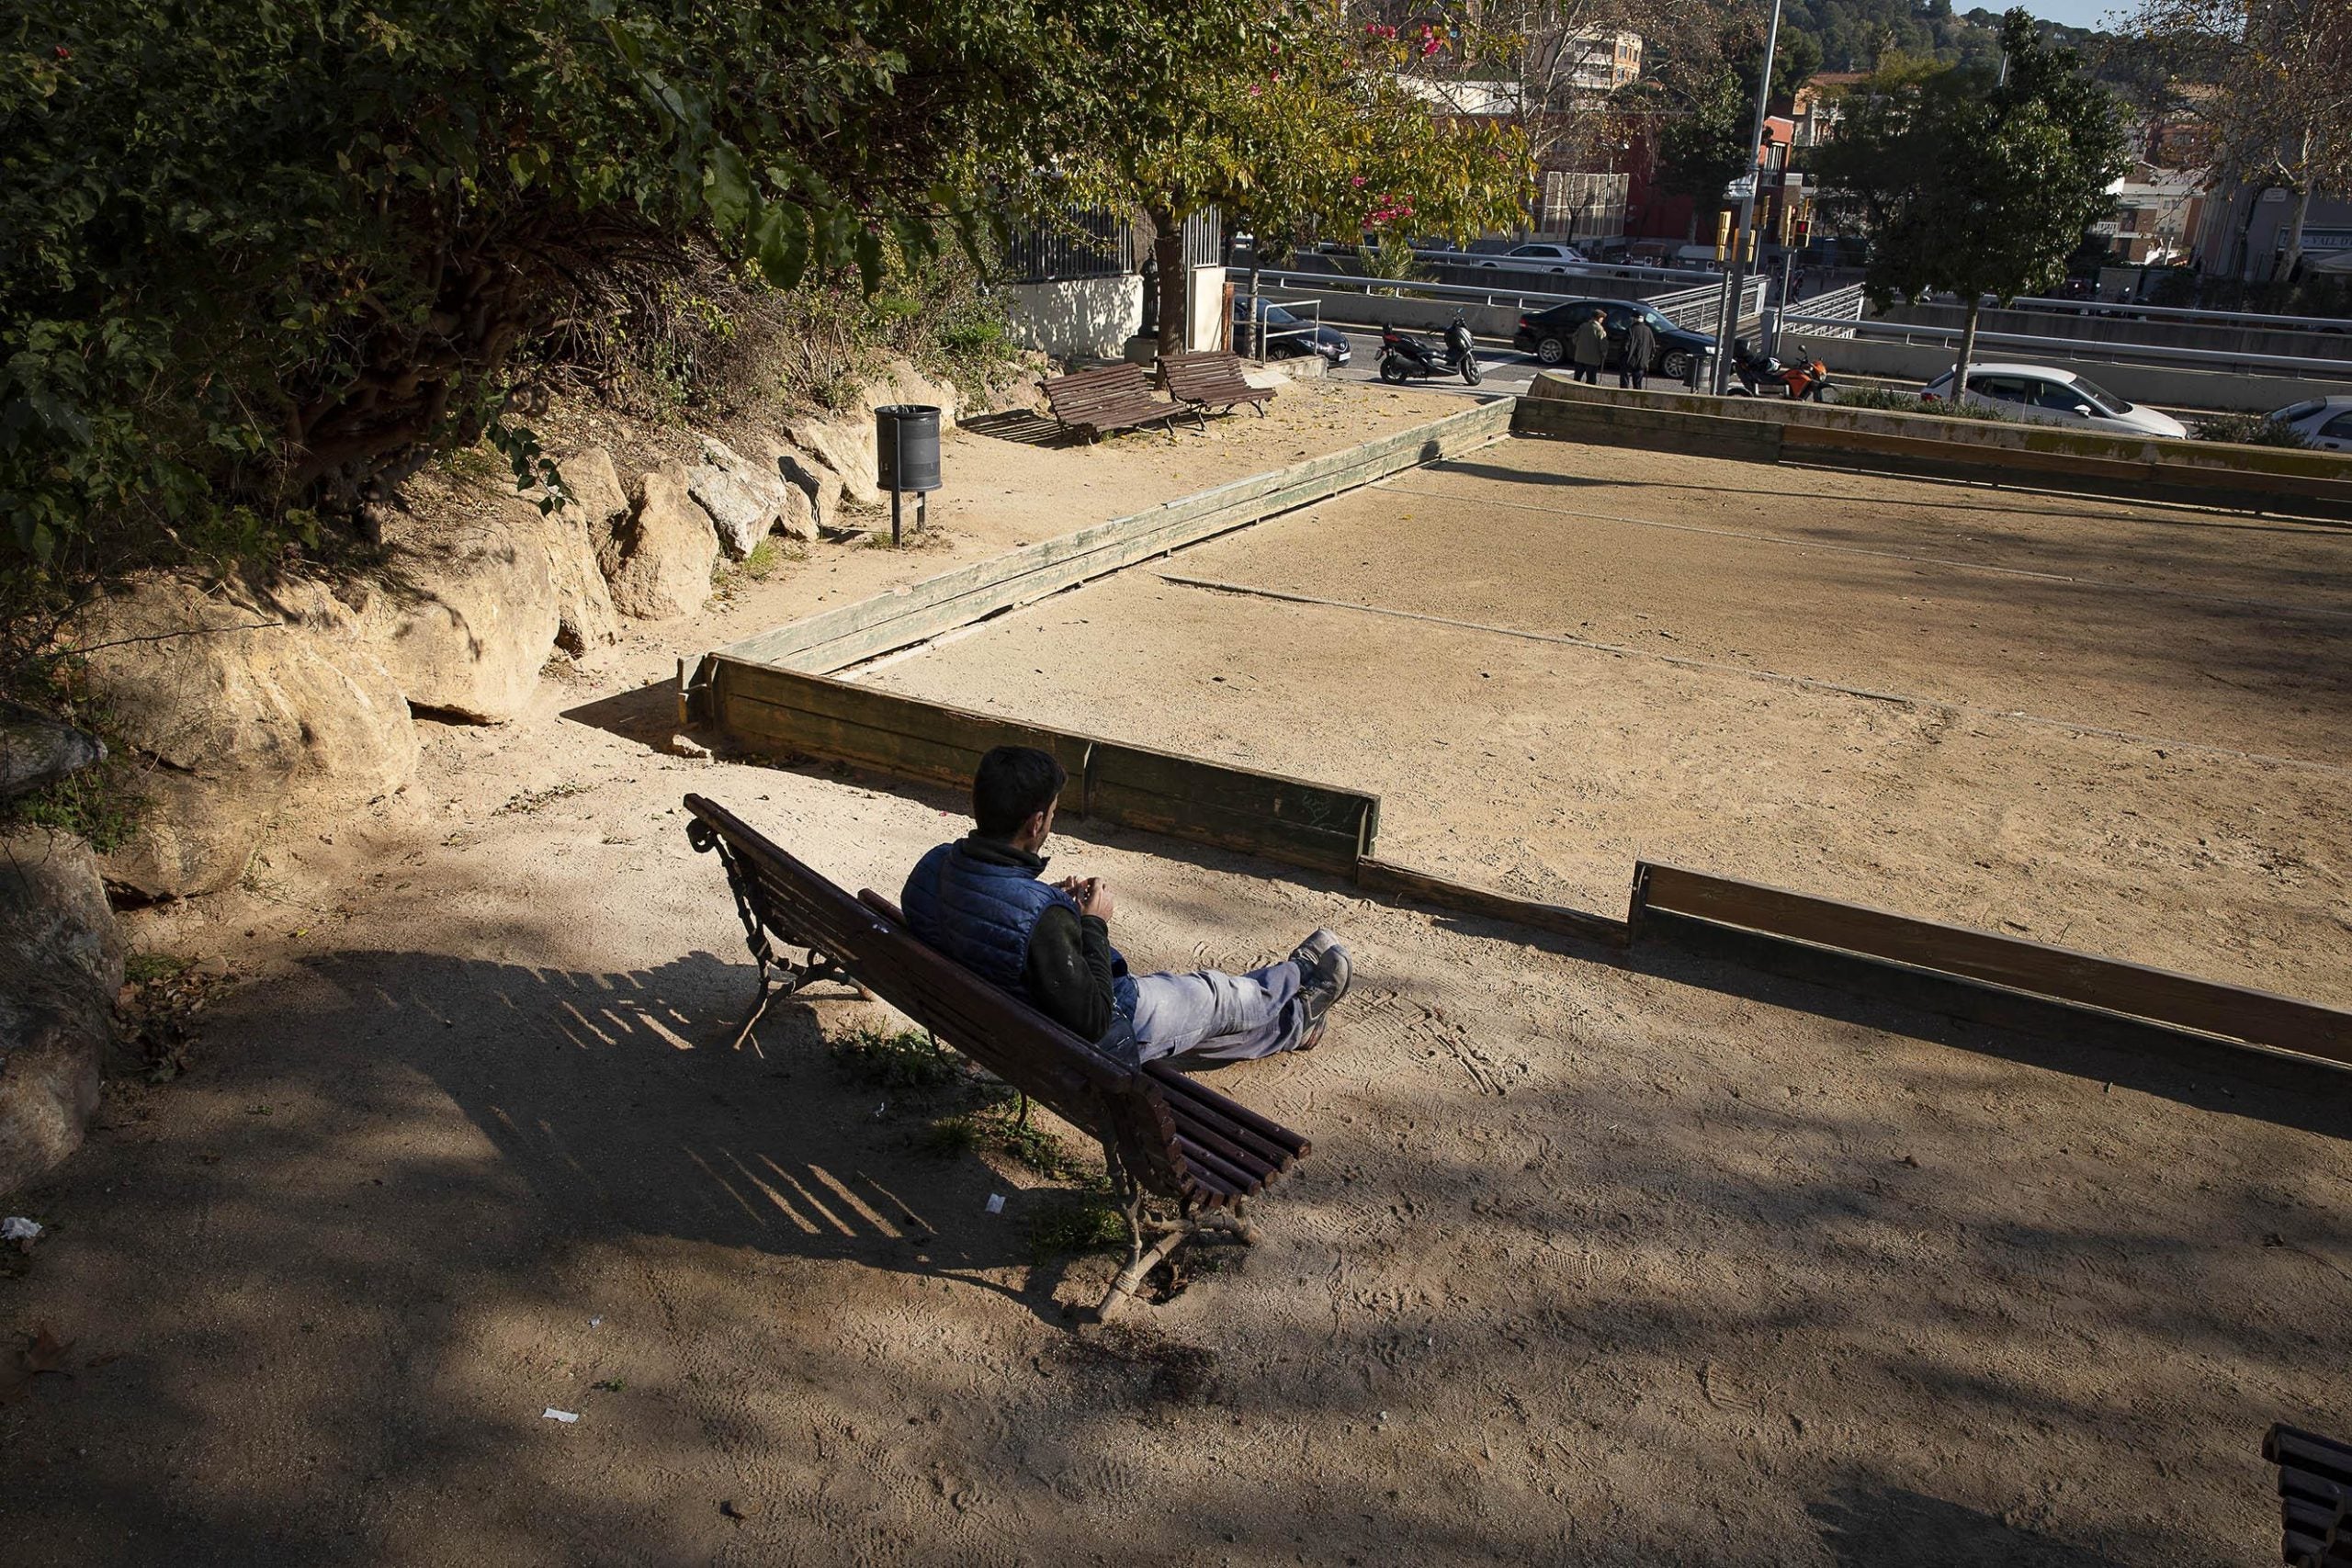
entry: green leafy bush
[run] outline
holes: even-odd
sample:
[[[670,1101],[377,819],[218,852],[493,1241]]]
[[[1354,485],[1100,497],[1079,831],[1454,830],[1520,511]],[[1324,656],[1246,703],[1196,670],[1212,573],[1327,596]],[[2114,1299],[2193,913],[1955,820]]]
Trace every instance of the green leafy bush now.
[[[2201,417],[2191,423],[2192,434],[2199,440],[2309,450],[2313,444],[2301,432],[2285,423],[2272,421],[2265,415],[2248,412]]]
[[[1939,399],[1923,399],[1919,395],[1884,388],[1840,385],[1835,389],[1836,406],[1991,422],[2013,422],[2016,416],[2001,406],[1974,396],[1959,402]]]

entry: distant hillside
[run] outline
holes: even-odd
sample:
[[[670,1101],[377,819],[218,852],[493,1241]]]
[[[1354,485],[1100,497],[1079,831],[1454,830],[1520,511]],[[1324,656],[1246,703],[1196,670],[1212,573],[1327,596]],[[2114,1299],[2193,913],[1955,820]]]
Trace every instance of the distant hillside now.
[[[1997,59],[2000,12],[1981,7],[1956,14],[1950,0],[1929,0],[1923,6],[1908,0],[1785,0],[1784,27],[1804,36],[1819,51],[1818,70],[1838,72],[1871,70],[1888,50],[1951,63],[1967,62],[1994,63]],[[2084,47],[2087,54],[2106,34],[2044,21],[2041,26],[2044,36]]]

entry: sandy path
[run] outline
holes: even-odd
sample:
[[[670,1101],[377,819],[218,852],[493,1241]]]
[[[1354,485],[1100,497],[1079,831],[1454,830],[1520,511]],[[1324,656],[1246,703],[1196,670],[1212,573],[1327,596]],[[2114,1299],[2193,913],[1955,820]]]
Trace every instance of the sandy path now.
[[[844,883],[883,885],[956,823],[948,795],[661,755],[558,710],[626,696],[662,658],[619,649],[514,726],[428,731],[429,823],[351,823],[277,849],[249,888],[138,922],[153,948],[233,954],[246,978],[216,1003],[197,1070],[167,1090],[117,1092],[89,1150],[21,1204],[57,1227],[29,1258],[0,1257],[0,1329],[46,1323],[76,1342],[73,1371],[0,1411],[0,1533],[11,1566],[121,1564],[1759,1562],[2091,1565],[2255,1561],[2277,1528],[2256,1442],[2272,1418],[2342,1427],[2336,1376],[2352,1328],[2352,1121],[2336,1077],[2195,1050],[2124,1053],[1988,1033],[1679,959],[1624,968],[1139,834],[1088,829],[1057,861],[1119,885],[1122,941],[1144,962],[1247,964],[1329,921],[1356,943],[1363,979],[1317,1054],[1224,1074],[1219,1086],[1313,1134],[1317,1151],[1262,1214],[1267,1239],[1112,1339],[1074,1334],[1058,1303],[1097,1294],[1108,1263],[1032,1265],[1023,1227],[1056,1194],[1035,1175],[920,1148],[923,1114],[831,1067],[815,1033],[874,1016],[850,999],[778,1010],[754,1055],[722,1048],[751,975],[716,866],[687,850],[675,804],[688,788],[720,797]],[[1335,772],[1356,740],[1326,731]]]
[[[2352,627],[2326,590],[2352,563],[2352,536],[2169,513],[2056,515],[2063,502],[1847,475],[1803,502],[1804,533],[1788,533],[1789,502],[1740,491],[1754,467],[1523,441],[1279,520],[1034,608],[871,677],[894,688],[1381,793],[1383,853],[1460,877],[1614,911],[1635,857],[1678,862],[2341,1003],[2351,1002],[2352,824],[2341,809],[2352,752]],[[1181,586],[1171,577],[1219,581],[1485,625],[1488,629]],[[2066,583],[1990,573],[1984,563],[2041,571],[2061,552],[2075,562]],[[1844,684],[1926,700],[1884,702],[1801,682]],[[1599,460],[1621,481],[1562,482]],[[1566,490],[1595,518],[1544,511]],[[1965,545],[1977,562],[1938,565]],[[1907,534],[1923,514],[1939,538]]]

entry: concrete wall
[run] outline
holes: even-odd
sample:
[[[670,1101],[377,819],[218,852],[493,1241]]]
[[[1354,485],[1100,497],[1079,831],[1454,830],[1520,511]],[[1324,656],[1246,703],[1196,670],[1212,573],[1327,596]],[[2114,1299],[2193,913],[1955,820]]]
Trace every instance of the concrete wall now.
[[[2077,315],[2063,311],[1987,309],[1980,314],[1980,331],[2111,343],[2299,357],[2341,358],[2352,371],[2352,320],[2344,333],[2322,333],[2239,325],[2219,325],[2164,320],[2140,320]],[[1881,318],[1889,321],[1960,330],[1966,312],[1958,305],[1925,304],[1894,308]]]
[[[1014,341],[1058,358],[1116,359],[1140,325],[1143,301],[1142,278],[1132,275],[1008,286],[1004,290],[1009,320]]]
[[[1554,371],[1538,374],[1513,412],[1514,433],[1767,461],[1802,460],[2047,488],[2308,516],[2352,518],[2352,455],[2114,434],[2039,423],[1976,421],[1776,400],[1587,387]]]
[[[2309,397],[2352,392],[2352,364],[2341,379],[2316,380],[2290,377],[2224,373],[2180,367],[2117,364],[2042,352],[1985,346],[1978,350],[1978,362],[2030,363],[2071,370],[2132,401],[2221,412],[2267,412]],[[1810,343],[1834,373],[1887,377],[1920,386],[1952,368],[1957,345],[1914,345],[1865,339],[1809,339],[1802,328],[1785,329],[1781,347],[1786,355],[1799,341]]]
[[[1186,347],[1193,351],[1222,348],[1225,327],[1224,288],[1227,271],[1221,264],[1193,267],[1188,283],[1188,310]]]

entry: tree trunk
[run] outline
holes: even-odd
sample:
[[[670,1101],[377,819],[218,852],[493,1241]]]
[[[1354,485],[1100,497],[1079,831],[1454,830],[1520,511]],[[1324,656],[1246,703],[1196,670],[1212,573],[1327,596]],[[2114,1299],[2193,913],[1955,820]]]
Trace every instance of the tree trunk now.
[[[1967,372],[1973,354],[1982,303],[1982,294],[1972,290],[1967,306],[1960,348],[1954,369],[1951,400],[1957,404],[1965,398],[1967,391]]]
[[[1163,358],[1183,352],[1186,329],[1186,272],[1183,251],[1183,220],[1163,211],[1148,212],[1155,230],[1154,253],[1158,272],[1159,305],[1158,318],[1159,351]]]
[[[2273,276],[2275,281],[2284,283],[2292,280],[2303,253],[2302,234],[2312,204],[2314,183],[2309,173],[2312,135],[2307,128],[2303,139],[2303,175],[2290,221],[2287,243],[2280,252]]]

